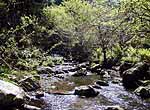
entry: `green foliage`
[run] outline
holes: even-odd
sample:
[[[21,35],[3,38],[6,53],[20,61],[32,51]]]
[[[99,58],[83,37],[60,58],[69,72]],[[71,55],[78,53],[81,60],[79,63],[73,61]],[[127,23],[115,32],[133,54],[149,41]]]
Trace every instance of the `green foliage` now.
[[[121,61],[123,62],[127,62],[136,63],[140,61],[140,59],[136,57],[122,57]]]
[[[150,50],[148,49],[144,49],[142,48],[138,49],[131,47],[129,47],[125,53],[125,55],[122,59],[122,61],[127,61],[135,63],[135,62],[144,61],[149,62],[150,60]]]
[[[76,29],[81,28],[82,25],[84,25],[84,23],[92,23],[92,19],[93,21],[97,10],[89,4],[87,2],[79,0],[70,0],[68,1],[64,1],[60,6],[56,6],[56,5],[44,8],[44,10],[43,11],[46,16],[47,17],[48,17],[50,23],[53,23],[55,28],[61,29],[65,31],[74,32],[75,30]],[[72,34],[73,36],[73,33]]]
[[[141,60],[146,60],[144,61],[150,62],[150,49],[138,49],[138,53],[141,58]]]
[[[121,60],[124,62],[125,61],[126,61],[130,62],[135,63],[139,61],[140,61],[140,60],[137,49],[133,48],[134,47],[129,47],[124,53],[124,55]]]
[[[11,75],[11,71],[8,67],[2,66],[0,66],[0,79],[9,81],[11,81],[7,79],[9,79],[9,75]]]
[[[137,37],[148,37],[150,34],[149,30],[150,26],[150,1],[148,0],[121,0],[123,1],[122,4],[122,11],[124,14],[125,15],[124,19],[126,20],[126,25],[129,25],[129,29],[127,30],[130,30],[130,33],[133,33],[131,34]]]
[[[94,27],[95,20],[97,16],[98,10],[99,12],[98,8],[92,6],[92,5],[85,1],[77,0],[66,0],[60,5],[59,6],[55,5],[48,7],[44,8],[43,12],[48,19],[49,23],[53,26],[53,30],[58,33],[61,37],[65,39],[65,38],[69,39],[69,42],[67,42],[67,47],[75,49],[72,51],[76,51],[72,54],[80,54],[75,56],[78,60],[77,56],[83,56],[86,54],[81,55],[79,52],[75,52],[78,50],[79,47],[82,51],[82,53],[87,53],[85,54],[91,53],[92,49],[91,48],[93,44],[93,40],[94,35],[92,35]],[[82,57],[81,60],[82,58],[84,59],[86,57]],[[63,41],[62,43],[64,43]],[[90,54],[89,55],[90,57]]]
[[[6,67],[2,66],[0,66],[0,75],[3,74],[10,74],[10,69]]]
[[[50,56],[46,56],[43,60],[42,65],[45,66],[53,66],[54,64],[53,60],[51,59],[54,59]]]

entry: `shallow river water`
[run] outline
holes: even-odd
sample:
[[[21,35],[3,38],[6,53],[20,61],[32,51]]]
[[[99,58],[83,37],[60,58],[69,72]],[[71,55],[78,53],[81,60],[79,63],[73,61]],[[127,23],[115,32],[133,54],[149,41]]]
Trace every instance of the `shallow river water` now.
[[[51,93],[72,93],[75,87],[83,85],[93,85],[96,80],[101,79],[101,77],[97,75],[94,75],[90,74],[86,76],[78,77],[74,77],[69,74],[71,74],[73,73],[67,73],[62,77],[50,76],[45,74],[41,75],[41,84],[43,91],[45,91],[44,101],[46,102],[46,108],[45,106],[44,110],[104,110],[107,106],[118,105],[128,110],[150,110],[150,101],[143,100],[139,97],[134,94],[133,92],[125,90],[121,83],[116,84],[112,83],[112,79],[108,79],[109,85],[110,86],[104,86],[100,89],[96,89],[99,91],[99,95],[93,98],[85,98],[74,95],[64,95],[48,94]],[[70,64],[65,64],[63,65],[58,65],[53,68],[57,69],[66,69],[71,68]]]

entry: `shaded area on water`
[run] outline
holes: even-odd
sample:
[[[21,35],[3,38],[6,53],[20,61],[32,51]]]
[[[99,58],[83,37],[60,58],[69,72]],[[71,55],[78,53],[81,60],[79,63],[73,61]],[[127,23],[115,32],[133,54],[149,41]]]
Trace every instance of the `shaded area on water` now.
[[[150,106],[150,103],[145,101],[143,101],[133,93],[124,89],[121,83],[117,84],[113,84],[111,81],[113,80],[111,79],[103,79],[104,80],[108,80],[109,84],[109,86],[102,87],[102,89],[96,89],[100,92],[98,96],[94,98],[83,98],[73,95],[55,95],[46,93],[44,98],[43,98],[47,104],[47,108],[46,106],[45,110],[84,110],[86,109],[89,110],[101,110],[105,109],[106,106],[115,105],[120,105],[120,106],[125,108],[128,110],[149,110]],[[44,91],[47,92],[56,93],[54,92],[67,93],[72,92],[75,87],[83,85],[93,85],[96,80],[102,79],[101,77],[97,75],[91,75],[80,77],[74,77],[69,75],[69,72],[68,74],[64,74],[64,78],[59,78],[52,76],[53,77],[48,77],[48,75],[41,75],[41,85]],[[65,68],[65,66],[58,65],[57,68]],[[67,65],[66,68],[68,68]]]

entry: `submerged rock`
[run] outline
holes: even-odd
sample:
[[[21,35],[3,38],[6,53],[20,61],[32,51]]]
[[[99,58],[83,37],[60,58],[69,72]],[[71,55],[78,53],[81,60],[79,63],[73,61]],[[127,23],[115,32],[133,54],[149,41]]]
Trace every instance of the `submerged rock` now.
[[[106,81],[99,80],[95,82],[95,85],[104,86],[109,86],[108,82]]]
[[[146,63],[137,63],[135,66],[129,69],[124,72],[123,71],[122,79],[123,77],[123,81],[122,81],[124,86],[126,87],[124,88],[130,89],[134,89],[138,87],[140,84],[141,86],[140,80],[141,80],[145,79],[149,77],[148,74],[148,72],[147,72],[149,68],[149,65]]]
[[[74,93],[76,95],[88,97],[94,97],[98,95],[100,93],[94,89],[90,86],[79,86],[81,87],[76,87]]]
[[[18,107],[22,106],[22,105],[24,102],[25,93],[23,89],[11,83],[4,81],[0,80],[0,107],[15,107],[20,106]]]

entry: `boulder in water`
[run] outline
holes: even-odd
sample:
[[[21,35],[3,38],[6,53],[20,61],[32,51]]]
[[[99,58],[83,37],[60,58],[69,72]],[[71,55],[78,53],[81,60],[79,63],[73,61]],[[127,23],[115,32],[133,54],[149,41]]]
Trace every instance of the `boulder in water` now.
[[[133,67],[129,69],[122,73],[124,74],[122,76],[123,80],[122,81],[124,86],[126,87],[124,88],[130,89],[134,89],[138,87],[140,84],[141,86],[140,80],[146,79],[148,76],[149,78],[149,76],[148,72],[147,72],[149,68],[149,64],[145,63],[141,63],[143,62],[139,63],[138,63]]]
[[[139,96],[143,98],[150,98],[150,85],[148,86],[144,86],[146,87],[142,86],[138,87],[134,92]]]
[[[76,95],[88,97],[94,97],[98,95],[100,93],[93,88],[94,87],[88,86],[79,86],[81,87],[76,87],[74,93]]]
[[[19,85],[27,92],[36,90],[40,88],[40,84],[39,84],[38,80],[34,79],[34,77],[28,77],[19,81]]]
[[[54,73],[54,72],[53,68],[49,67],[48,67],[40,66],[42,67],[38,67],[37,70],[38,74],[49,74]]]
[[[117,78],[117,77],[113,79],[112,82],[114,84],[118,84],[123,80],[121,78]]]
[[[109,86],[108,82],[107,81],[99,80],[95,82],[95,85],[104,86]]]
[[[92,73],[96,73],[99,74],[101,71],[101,65],[99,64],[97,64],[93,66],[89,69]]]
[[[125,62],[124,63],[120,65],[119,69],[120,73],[120,76],[122,76],[123,72],[133,67],[135,65],[133,63]]]
[[[37,98],[45,97],[44,96],[44,92],[40,91],[36,91],[35,96]]]
[[[87,74],[87,73],[86,69],[81,69],[79,70],[72,75],[73,76],[77,77],[80,76],[86,76]]]
[[[100,72],[96,74],[103,76],[106,75],[108,75],[108,74],[107,70],[103,69],[99,71]]]
[[[101,86],[97,85],[92,85],[93,88],[98,89],[102,89]]]
[[[78,66],[82,68],[88,68],[89,66],[89,62],[83,62],[84,63],[80,63]]]
[[[75,72],[81,69],[79,66],[76,66],[71,68],[67,71],[70,72]]]

